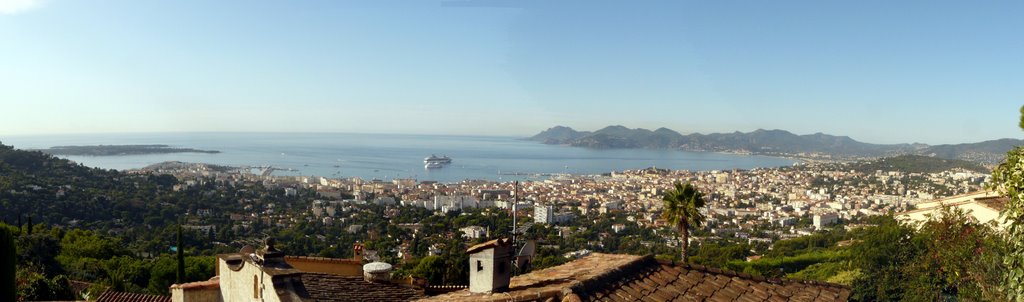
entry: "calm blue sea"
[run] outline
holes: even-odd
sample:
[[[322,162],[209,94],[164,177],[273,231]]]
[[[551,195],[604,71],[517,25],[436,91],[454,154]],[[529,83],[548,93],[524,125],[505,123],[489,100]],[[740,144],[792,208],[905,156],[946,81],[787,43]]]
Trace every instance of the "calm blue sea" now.
[[[795,160],[775,157],[737,155],[716,153],[634,149],[624,150],[601,150],[549,145],[507,137],[306,133],[163,133],[157,134],[48,135],[44,136],[0,136],[0,142],[21,149],[44,148],[62,145],[165,144],[170,146],[222,151],[218,154],[184,153],[102,157],[70,156],[66,158],[94,167],[113,169],[132,169],[166,161],[194,162],[236,166],[257,166],[268,165],[295,171],[277,171],[274,175],[314,175],[335,178],[356,177],[387,180],[401,178],[455,182],[467,179],[479,179],[500,181],[532,179],[528,176],[502,175],[509,173],[556,173],[595,174],[651,167],[694,170],[748,169],[758,167],[776,167],[794,164]],[[431,154],[446,155],[454,160],[446,168],[426,170],[422,160]]]

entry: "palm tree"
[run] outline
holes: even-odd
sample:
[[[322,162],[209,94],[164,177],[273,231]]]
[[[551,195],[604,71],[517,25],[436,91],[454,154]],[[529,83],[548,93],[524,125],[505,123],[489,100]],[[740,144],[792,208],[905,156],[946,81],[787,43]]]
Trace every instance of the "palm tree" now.
[[[701,225],[704,221],[704,217],[700,210],[705,204],[701,194],[694,186],[689,183],[684,185],[676,182],[673,190],[666,192],[663,198],[664,206],[662,216],[670,224],[676,227],[682,238],[682,262],[687,263],[687,254],[689,246],[689,228]]]

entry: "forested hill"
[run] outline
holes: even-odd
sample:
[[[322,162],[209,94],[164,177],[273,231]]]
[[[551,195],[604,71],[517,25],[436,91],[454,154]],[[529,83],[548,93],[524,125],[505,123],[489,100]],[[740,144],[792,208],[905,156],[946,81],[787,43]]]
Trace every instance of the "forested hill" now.
[[[46,149],[38,150],[46,153],[56,155],[100,156],[138,155],[151,154],[182,153],[220,153],[219,151],[211,150],[202,150],[190,148],[179,148],[158,144],[156,145],[107,145],[85,146],[57,146]]]
[[[746,133],[740,132],[703,134],[697,133],[685,135],[666,128],[660,128],[653,131],[641,128],[633,129],[617,125],[603,128],[593,132],[579,131],[563,126],[552,127],[528,139],[548,144],[559,144],[580,147],[603,149],[614,148],[638,148],[675,149],[691,151],[733,152],[774,155],[813,156],[829,156],[843,158],[879,157],[912,154],[935,156],[943,158],[966,160],[986,164],[994,164],[1000,162],[1007,151],[1018,145],[1024,145],[1024,140],[1014,139],[1004,139],[967,144],[930,146],[925,144],[875,144],[860,142],[846,136],[838,136],[819,133],[804,135],[799,135],[783,130],[768,130],[760,129]]]
[[[161,213],[160,203],[169,201],[163,192],[169,192],[177,181],[172,175],[131,175],[114,170],[106,170],[86,167],[69,161],[36,151],[24,151],[0,144],[0,206],[3,210],[0,216],[4,221],[13,222],[21,216],[34,218],[37,223],[68,225],[79,223],[85,226],[100,224],[110,227],[115,219],[123,224],[146,223],[146,213]],[[147,222],[163,225],[163,221],[175,222],[175,214],[169,213],[163,217],[153,217]]]
[[[874,160],[860,161],[848,164],[848,168],[854,170],[865,173],[871,173],[879,170],[884,171],[898,171],[908,173],[936,173],[946,171],[962,170],[983,173],[990,173],[991,170],[973,162],[951,159],[946,159],[928,156],[914,155],[901,155],[903,156],[889,157]]]

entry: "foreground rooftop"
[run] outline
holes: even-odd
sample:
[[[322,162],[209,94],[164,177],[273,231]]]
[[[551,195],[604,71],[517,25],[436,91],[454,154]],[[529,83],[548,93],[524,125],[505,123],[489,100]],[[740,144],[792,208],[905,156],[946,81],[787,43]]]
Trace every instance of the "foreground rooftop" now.
[[[561,265],[512,277],[508,292],[498,293],[474,293],[464,290],[422,299],[418,301],[846,301],[851,293],[848,287],[824,282],[761,278],[750,275],[696,265],[680,265],[658,261],[650,256],[638,256],[594,253],[587,257]]]

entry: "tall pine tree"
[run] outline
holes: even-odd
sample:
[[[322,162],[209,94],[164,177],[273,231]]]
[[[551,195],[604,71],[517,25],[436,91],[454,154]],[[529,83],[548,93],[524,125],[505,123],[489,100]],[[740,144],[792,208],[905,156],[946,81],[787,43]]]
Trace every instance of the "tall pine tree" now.
[[[184,282],[185,276],[185,268],[184,251],[182,233],[182,228],[179,223],[177,230],[177,244],[176,248],[177,256],[177,266],[176,283],[181,284]]]
[[[16,271],[16,250],[14,234],[6,225],[0,226],[0,301],[16,301],[16,281],[15,277]]]

